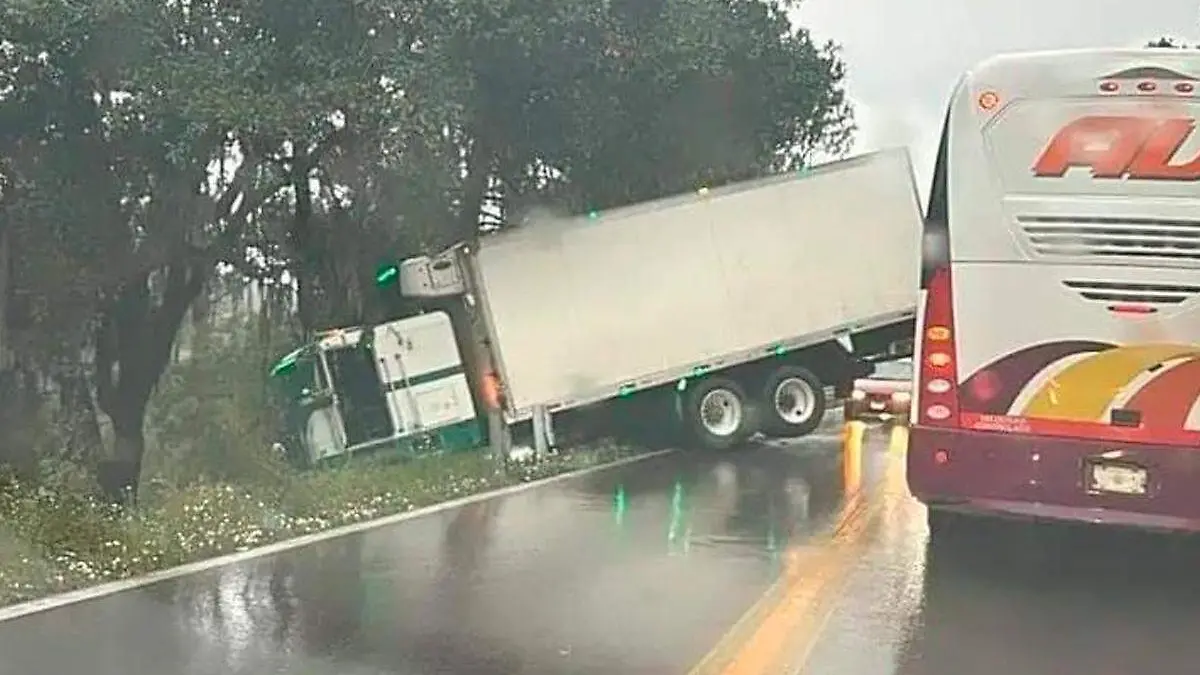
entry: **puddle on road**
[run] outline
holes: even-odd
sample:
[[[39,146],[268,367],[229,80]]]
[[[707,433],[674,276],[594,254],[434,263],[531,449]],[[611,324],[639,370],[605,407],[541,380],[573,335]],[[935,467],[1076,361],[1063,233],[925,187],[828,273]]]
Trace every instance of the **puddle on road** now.
[[[841,445],[843,436],[830,435],[823,453],[783,453],[779,447],[762,447],[727,459],[708,457],[688,467],[677,462],[672,473],[649,476],[632,473],[610,483],[603,501],[593,491],[580,501],[581,510],[609,509],[614,530],[644,540],[648,529],[658,529],[665,553],[686,554],[695,549],[721,549],[725,556],[777,559],[783,549],[830,529],[847,493],[856,489],[863,476],[861,466],[847,472]],[[846,455],[854,465],[861,463],[862,451]]]

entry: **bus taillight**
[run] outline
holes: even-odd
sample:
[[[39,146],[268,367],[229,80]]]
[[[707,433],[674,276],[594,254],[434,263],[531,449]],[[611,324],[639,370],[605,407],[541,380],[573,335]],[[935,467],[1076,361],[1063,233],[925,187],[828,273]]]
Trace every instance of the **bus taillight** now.
[[[919,420],[925,425],[941,427],[955,427],[958,419],[957,365],[950,270],[947,265],[934,272],[927,286],[923,319],[920,361],[920,403]]]
[[[937,395],[945,394],[951,391],[953,386],[948,379],[935,378],[926,382],[925,387],[926,392]]]

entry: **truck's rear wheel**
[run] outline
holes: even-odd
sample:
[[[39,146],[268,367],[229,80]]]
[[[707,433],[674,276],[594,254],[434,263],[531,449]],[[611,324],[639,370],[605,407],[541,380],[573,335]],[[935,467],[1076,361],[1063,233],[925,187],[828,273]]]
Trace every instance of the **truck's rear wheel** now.
[[[765,380],[761,394],[766,417],[765,425],[769,434],[781,437],[798,437],[808,435],[818,428],[823,418],[827,404],[824,385],[813,373],[801,366],[785,365],[774,370]]]
[[[700,381],[684,393],[682,412],[685,424],[692,438],[708,449],[725,450],[744,443],[755,431],[754,415],[746,392],[737,382],[721,377],[714,377]]]

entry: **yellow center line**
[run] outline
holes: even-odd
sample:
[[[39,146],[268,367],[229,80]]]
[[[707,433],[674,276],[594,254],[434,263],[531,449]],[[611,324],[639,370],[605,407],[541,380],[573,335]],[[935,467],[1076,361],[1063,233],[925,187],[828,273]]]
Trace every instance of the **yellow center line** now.
[[[695,675],[725,672],[723,668],[730,665],[742,651],[742,647],[753,637],[761,632],[787,602],[803,590],[801,585],[809,585],[812,580],[809,575],[819,573],[819,565],[814,566],[812,562],[819,562],[825,544],[816,546],[811,545],[796,547],[785,552],[785,567],[779,578],[691,672]],[[846,533],[862,519],[866,502],[859,493],[851,496],[844,508],[834,532]]]
[[[784,660],[768,672],[772,674],[800,675],[804,669],[833,615],[834,602],[849,580],[849,569],[837,581],[827,586],[818,603],[793,633],[793,643],[788,651],[793,657]],[[871,515],[872,524],[892,516],[899,507],[906,490],[902,463],[894,455],[890,460],[879,502]],[[899,434],[893,433],[892,452],[899,452],[901,458],[905,450],[907,429]],[[864,548],[867,541],[855,542],[854,548],[856,552]],[[898,448],[896,440],[902,441]]]
[[[724,675],[758,675],[777,672],[775,668],[815,611],[849,573],[849,564],[865,539],[864,535],[877,507],[865,508],[866,501],[862,499],[864,506],[857,507],[832,542],[808,555],[799,555],[789,561],[787,572],[787,590],[783,599],[763,621],[756,632],[741,647],[737,654],[720,672]]]
[[[897,460],[892,456],[880,499],[867,499],[857,485],[858,469],[846,473],[849,495],[830,539],[788,550],[782,575],[692,671],[690,675],[778,675],[784,666],[799,666],[805,662],[832,610],[832,601],[849,576],[853,562],[870,540],[865,535],[894,491]],[[845,459],[848,467],[858,467],[861,460],[861,427],[848,429]],[[798,655],[798,661],[788,658]]]

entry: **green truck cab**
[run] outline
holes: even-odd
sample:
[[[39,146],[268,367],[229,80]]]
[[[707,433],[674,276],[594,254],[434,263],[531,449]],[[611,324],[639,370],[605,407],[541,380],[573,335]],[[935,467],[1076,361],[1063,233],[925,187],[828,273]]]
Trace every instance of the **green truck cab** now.
[[[286,355],[272,368],[271,377],[286,394],[287,439],[282,443],[291,464],[302,467],[317,467],[362,455],[395,455],[402,458],[477,448],[482,444],[482,427],[447,313],[431,312],[375,325],[336,329],[320,333],[309,343]]]

